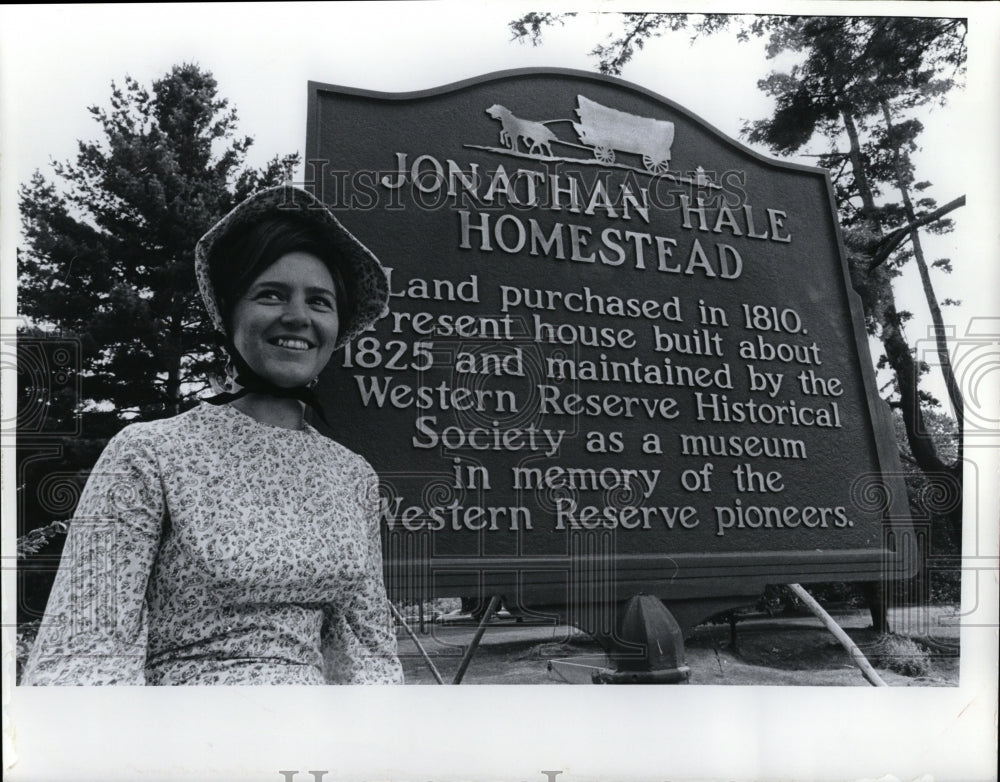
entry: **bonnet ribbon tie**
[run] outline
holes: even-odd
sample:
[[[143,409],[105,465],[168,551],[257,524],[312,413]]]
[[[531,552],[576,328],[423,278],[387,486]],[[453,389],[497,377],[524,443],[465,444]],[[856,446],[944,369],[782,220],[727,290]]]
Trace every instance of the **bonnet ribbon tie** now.
[[[278,386],[257,374],[246,362],[229,340],[225,340],[224,346],[231,357],[236,371],[235,382],[242,388],[233,392],[224,392],[205,399],[210,404],[219,405],[228,403],[251,393],[258,393],[274,397],[295,399],[302,402],[314,412],[325,425],[329,424],[318,398],[313,388],[307,386],[289,387]]]

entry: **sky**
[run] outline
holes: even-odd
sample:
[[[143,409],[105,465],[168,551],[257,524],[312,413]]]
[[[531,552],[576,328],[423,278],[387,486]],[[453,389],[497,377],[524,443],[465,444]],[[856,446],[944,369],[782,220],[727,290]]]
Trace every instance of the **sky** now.
[[[407,710],[394,719],[388,694],[344,695],[347,715],[328,728],[309,714],[314,701],[289,703],[280,694],[201,695],[194,713],[181,702],[148,701],[147,694],[132,694],[128,703],[107,692],[100,730],[114,730],[131,764],[143,763],[144,745],[129,743],[148,719],[185,731],[179,747],[212,734],[219,768],[274,760],[274,768],[337,768],[340,780],[362,776],[376,751],[384,777],[445,782],[441,769],[461,766],[491,780],[502,769],[511,769],[510,779],[544,780],[540,769],[564,769],[559,782],[609,777],[608,770],[629,770],[618,778],[761,778],[813,778],[821,765],[840,770],[847,759],[824,748],[808,720],[836,720],[838,735],[856,739],[850,756],[873,759],[864,776],[915,779],[942,759],[973,763],[981,746],[994,746],[991,719],[970,729],[968,720],[993,714],[995,691],[969,690],[977,659],[996,670],[988,648],[979,659],[963,646],[963,689],[873,705],[848,694],[713,692],[672,692],[669,703],[641,693],[594,702],[594,692],[554,698],[547,689],[504,691],[504,708],[522,710],[511,720],[499,703],[463,693],[441,695],[445,716],[410,692]],[[72,159],[78,139],[96,139],[98,127],[85,107],[107,104],[111,81],[130,76],[147,84],[180,62],[195,62],[214,73],[221,92],[239,112],[240,130],[256,138],[249,162],[258,166],[277,154],[304,150],[308,80],[390,92],[421,90],[500,70],[530,67],[595,68],[587,52],[612,29],[608,15],[586,14],[547,31],[539,48],[511,42],[507,21],[537,7],[522,3],[403,3],[0,6],[0,257],[4,283],[0,299],[4,327],[15,316],[14,255],[18,231],[16,190],[37,169],[50,174],[50,161]],[[999,4],[942,3],[850,3],[853,12],[971,16],[968,89],[950,94],[948,107],[926,114],[917,166],[940,204],[966,193],[969,205],[952,214],[959,228],[948,237],[928,239],[929,258],[952,257],[956,273],[936,276],[938,296],[964,300],[945,314],[959,338],[975,325],[997,333],[1000,322],[977,320],[1000,314],[997,229],[1000,109],[997,97]],[[625,70],[622,78],[673,100],[735,139],[744,121],[766,116],[770,105],[755,84],[771,67],[758,40],[740,45],[727,36],[702,39],[693,47],[682,34],[650,43]],[[301,711],[303,740],[282,755],[260,731],[244,733],[261,743],[235,742],[242,730],[223,730],[205,714],[242,715],[257,727],[289,719]],[[650,732],[665,711],[707,721],[706,734],[726,735],[729,747],[714,758],[689,758],[688,732]],[[42,692],[37,709],[20,712],[21,747],[33,745],[59,701]],[[917,315],[907,332],[914,343],[928,325],[919,288],[909,276],[897,288],[899,304]],[[879,765],[879,747],[865,738],[904,721],[909,730],[889,733],[888,744],[906,749],[905,760]],[[845,3],[755,3],[746,10],[842,13]],[[84,754],[95,729],[82,722],[59,740]],[[447,753],[415,753],[420,741],[449,736]],[[627,10],[682,10],[675,5],[633,2]],[[576,736],[573,755],[559,754],[555,741]],[[624,8],[610,1],[575,6],[611,12]],[[130,778],[136,766],[123,765],[102,778]],[[371,736],[384,731],[396,739],[388,750]],[[322,736],[339,730],[336,757]],[[175,759],[174,767],[199,779],[194,766]],[[5,373],[3,398],[12,399],[12,373]],[[731,765],[729,758],[751,758],[750,766]],[[993,467],[981,476],[995,488]],[[975,778],[968,767],[952,778]],[[732,10],[716,3],[697,10]],[[928,387],[943,398],[938,380]],[[500,733],[516,729],[519,740]]]

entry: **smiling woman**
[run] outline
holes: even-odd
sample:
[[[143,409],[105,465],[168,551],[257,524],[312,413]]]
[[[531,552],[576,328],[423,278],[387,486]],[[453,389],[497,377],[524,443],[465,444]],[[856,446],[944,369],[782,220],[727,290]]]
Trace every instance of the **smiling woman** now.
[[[195,252],[195,268],[205,305],[229,357],[222,393],[172,419],[130,425],[112,439],[95,467],[78,505],[42,625],[22,679],[27,684],[240,684],[399,683],[402,675],[382,574],[376,475],[365,459],[322,435],[303,420],[307,405],[323,416],[311,387],[334,353],[386,311],[388,279],[377,259],[341,225],[323,203],[301,190],[285,186],[263,191],[237,207],[202,238]]]

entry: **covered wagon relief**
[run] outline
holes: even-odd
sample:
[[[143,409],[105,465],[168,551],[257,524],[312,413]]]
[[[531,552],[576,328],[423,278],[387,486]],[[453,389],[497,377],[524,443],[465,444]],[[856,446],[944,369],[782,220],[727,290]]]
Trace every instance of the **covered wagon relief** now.
[[[486,114],[501,124],[498,138],[500,146],[465,144],[467,148],[487,151],[519,157],[607,166],[646,174],[667,175],[673,180],[707,187],[718,186],[704,176],[704,170],[700,165],[694,178],[670,170],[671,152],[675,131],[674,123],[667,120],[638,115],[604,105],[578,93],[574,112],[578,118],[526,119],[504,105],[494,104],[484,110]],[[580,150],[589,154],[589,158],[571,154],[570,150]],[[572,127],[575,137],[567,132],[566,126]]]

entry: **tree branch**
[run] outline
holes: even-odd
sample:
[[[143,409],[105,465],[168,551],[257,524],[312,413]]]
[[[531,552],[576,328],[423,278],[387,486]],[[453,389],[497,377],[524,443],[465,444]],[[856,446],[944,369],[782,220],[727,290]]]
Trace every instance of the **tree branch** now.
[[[607,47],[598,46],[592,53],[600,57],[600,67],[602,71],[611,75],[620,75],[624,65],[632,56],[632,42],[639,34],[642,29],[649,14],[640,12],[637,19],[634,19],[631,29],[623,38],[613,42]],[[616,48],[619,53],[610,57],[609,52],[614,52]]]
[[[922,226],[936,221],[946,214],[966,204],[966,197],[963,195],[950,202],[904,225],[885,236],[878,245],[869,263],[869,271],[873,270],[886,261],[891,254],[913,231]]]

